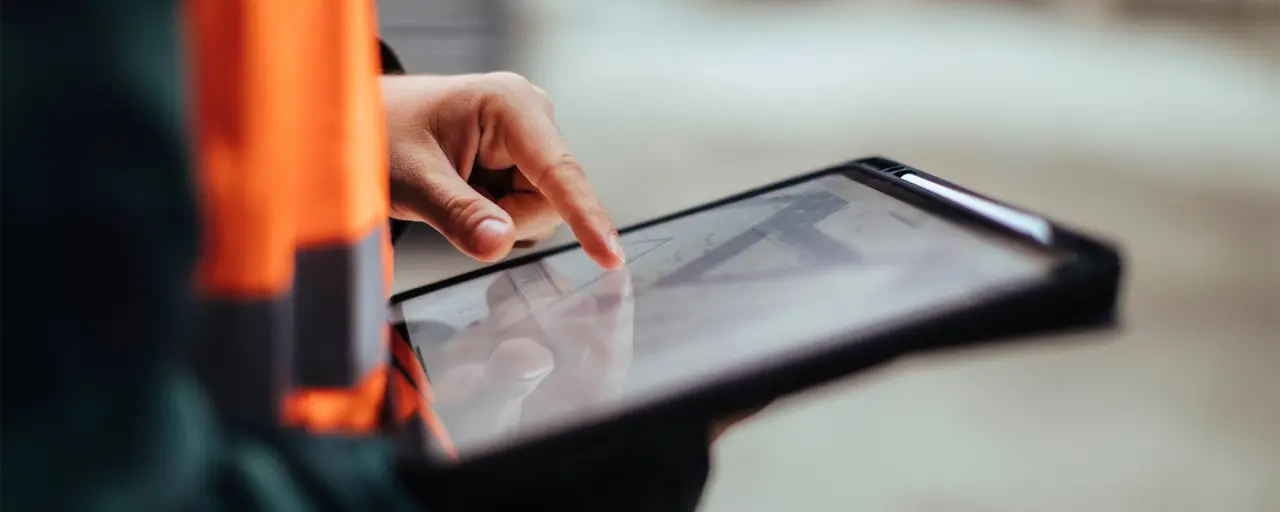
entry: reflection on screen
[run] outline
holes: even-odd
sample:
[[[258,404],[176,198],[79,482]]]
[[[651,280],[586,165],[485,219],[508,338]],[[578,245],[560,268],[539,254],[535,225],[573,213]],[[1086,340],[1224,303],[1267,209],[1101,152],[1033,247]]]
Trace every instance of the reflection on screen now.
[[[621,240],[629,261],[625,270],[605,273],[577,249],[407,300],[401,306],[410,339],[433,383],[439,413],[461,458],[684,391],[692,386],[818,350],[823,340],[845,332],[854,338],[899,321],[950,306],[1044,274],[1054,262],[1051,256],[943,220],[845,177],[832,175],[626,234]]]

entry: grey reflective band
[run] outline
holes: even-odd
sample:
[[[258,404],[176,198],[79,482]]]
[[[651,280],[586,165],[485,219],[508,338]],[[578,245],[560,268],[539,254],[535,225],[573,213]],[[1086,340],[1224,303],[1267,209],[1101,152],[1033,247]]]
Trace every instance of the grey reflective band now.
[[[292,391],[293,304],[287,293],[276,299],[252,300],[221,299],[203,301],[200,332],[193,352],[193,366],[206,389],[220,419],[231,423],[261,426],[278,426],[286,394]]]
[[[385,294],[382,252],[382,230],[377,228],[354,245],[332,246],[301,249],[296,256],[294,289],[295,293],[294,312],[296,320],[295,359],[296,384],[303,387],[350,387],[375,368],[386,363],[390,356],[382,342],[386,330]]]

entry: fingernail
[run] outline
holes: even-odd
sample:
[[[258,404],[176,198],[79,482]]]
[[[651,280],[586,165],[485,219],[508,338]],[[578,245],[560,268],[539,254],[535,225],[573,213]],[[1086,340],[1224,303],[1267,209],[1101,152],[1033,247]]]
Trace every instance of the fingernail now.
[[[485,219],[476,228],[475,234],[483,248],[481,249],[487,249],[502,239],[509,230],[508,224],[500,220],[494,219]]]
[[[625,254],[620,244],[619,235],[615,234],[612,234],[609,239],[609,250],[619,259],[621,263],[625,264],[626,260]]]

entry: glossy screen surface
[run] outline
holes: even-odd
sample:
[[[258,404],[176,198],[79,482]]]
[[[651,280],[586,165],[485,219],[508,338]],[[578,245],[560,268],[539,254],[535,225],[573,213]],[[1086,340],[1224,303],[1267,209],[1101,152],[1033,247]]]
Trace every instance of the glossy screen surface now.
[[[635,231],[621,237],[629,263],[624,271],[603,272],[577,248],[409,299],[400,304],[410,340],[434,384],[437,410],[463,458],[685,392],[710,382],[786,362],[836,343],[856,343],[860,337],[1045,277],[1057,260],[1052,254],[933,215],[842,175],[830,175]]]

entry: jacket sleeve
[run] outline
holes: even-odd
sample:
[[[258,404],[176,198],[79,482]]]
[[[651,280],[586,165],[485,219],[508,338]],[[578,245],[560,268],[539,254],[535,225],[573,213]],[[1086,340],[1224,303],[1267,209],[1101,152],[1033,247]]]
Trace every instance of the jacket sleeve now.
[[[708,442],[705,429],[686,426],[658,435],[651,432],[612,446],[602,452],[584,448],[561,460],[534,460],[528,462],[530,469],[521,473],[452,478],[448,475],[434,478],[422,476],[414,463],[403,460],[401,472],[409,488],[434,510],[445,511],[498,510],[519,510],[530,508],[537,510],[637,512],[668,512],[691,511],[697,508],[708,471]]]
[[[0,27],[4,55],[0,86],[4,150],[0,155],[3,292],[0,370],[0,445],[0,510],[138,511],[155,510],[422,510],[396,478],[392,453],[382,440],[325,438],[231,428],[217,421],[191,370],[188,351],[199,321],[191,281],[200,237],[185,142],[177,2],[150,0],[87,0],[61,3],[33,2],[5,11]]]
[[[537,510],[645,512],[649,511],[676,512],[696,509],[709,472],[708,431],[705,424],[682,426],[642,442],[618,448],[585,464],[567,464],[548,471],[540,471],[537,479],[520,479],[520,484],[488,486],[486,482],[471,482],[467,485],[438,487],[423,481],[417,462],[410,458],[402,460],[400,472],[408,487],[416,492],[422,501],[442,510],[524,509],[530,504]],[[403,74],[405,70],[400,60],[385,41],[379,41],[383,74]],[[408,222],[391,219],[393,242],[407,228]]]

